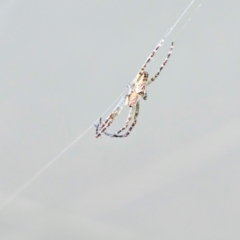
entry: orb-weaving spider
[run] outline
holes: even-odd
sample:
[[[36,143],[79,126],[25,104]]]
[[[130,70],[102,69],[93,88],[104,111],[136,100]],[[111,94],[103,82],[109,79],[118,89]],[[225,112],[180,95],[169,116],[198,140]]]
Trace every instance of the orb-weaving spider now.
[[[96,139],[103,133],[108,136],[113,137],[127,137],[130,133],[136,124],[139,113],[139,105],[140,107],[139,101],[141,97],[145,100],[147,99],[147,86],[153,82],[157,78],[169,59],[171,55],[173,48],[173,41],[170,48],[170,49],[166,58],[159,69],[157,73],[148,81],[148,74],[145,70],[147,65],[154,56],[158,49],[163,45],[165,38],[163,38],[158,44],[153,51],[149,56],[143,65],[136,77],[130,85],[128,85],[129,89],[128,93],[122,98],[113,111],[106,119],[102,124],[101,117],[98,124],[99,125],[95,125],[96,129]],[[105,132],[107,128],[111,125],[114,120],[120,113],[125,105],[129,105],[130,109],[125,125],[118,131],[116,133],[112,134]],[[128,130],[125,134],[119,134],[128,127],[129,124],[134,116],[133,122]]]

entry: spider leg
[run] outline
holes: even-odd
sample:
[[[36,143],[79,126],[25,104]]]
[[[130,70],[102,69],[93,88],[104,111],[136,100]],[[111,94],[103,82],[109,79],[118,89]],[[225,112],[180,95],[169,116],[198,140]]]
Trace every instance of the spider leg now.
[[[141,69],[139,73],[141,75],[143,74],[145,69],[147,65],[154,56],[155,54],[158,50],[163,44],[165,40],[165,36],[157,45],[149,56],[146,60]]]
[[[173,44],[175,43],[172,42],[170,49],[167,56],[161,66],[158,71],[155,75],[155,76],[150,79],[147,84],[148,85],[152,83],[159,75],[162,70],[165,66],[169,59],[172,53],[173,48]]]
[[[126,133],[122,135],[115,134],[111,134],[105,133],[107,136],[114,137],[127,137],[130,133],[136,124],[137,122],[137,118],[139,114],[139,107],[140,105],[138,101],[135,108],[135,111],[134,120],[132,124]],[[118,132],[120,132],[119,130]]]
[[[100,124],[101,126],[102,119],[101,117],[99,120],[99,122],[96,126],[96,124],[93,125],[96,127],[96,134],[97,136],[99,129]]]
[[[111,136],[116,135],[117,135],[127,128],[129,124],[132,119],[133,115],[135,111],[135,107],[136,108],[134,105],[132,108],[131,106],[129,113],[125,124],[124,127],[123,127],[118,131],[114,134],[110,134],[106,132],[104,132],[105,135],[113,137]]]
[[[127,96],[126,94],[120,101],[117,105],[116,107],[111,114],[107,117],[105,121],[101,124],[101,117],[98,125],[94,125],[96,128],[96,138],[97,138],[110,126],[113,121],[122,110],[124,106],[125,100]]]
[[[143,94],[143,99],[146,100],[147,100],[147,95],[148,97],[147,92],[145,92],[144,96]]]
[[[122,127],[119,131],[118,130],[116,134],[119,134],[120,133],[127,128],[130,122],[131,121],[136,107],[134,106],[135,107],[131,107],[130,110],[129,114],[127,118],[127,120],[124,126],[125,127]]]

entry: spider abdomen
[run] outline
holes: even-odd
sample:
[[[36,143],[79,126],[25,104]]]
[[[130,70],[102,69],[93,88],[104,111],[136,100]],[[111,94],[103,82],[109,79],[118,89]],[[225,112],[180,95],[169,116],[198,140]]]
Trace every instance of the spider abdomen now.
[[[128,103],[129,107],[132,107],[136,105],[140,98],[141,97],[138,93],[134,92],[130,94],[128,99]]]

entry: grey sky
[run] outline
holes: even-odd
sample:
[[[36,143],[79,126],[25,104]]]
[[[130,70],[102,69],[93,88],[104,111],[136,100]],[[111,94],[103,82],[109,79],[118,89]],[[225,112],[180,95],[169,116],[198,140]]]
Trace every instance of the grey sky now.
[[[235,240],[240,239],[240,146],[240,60],[239,1],[205,0],[203,5],[183,31],[178,34],[182,27],[201,1],[196,0],[191,9],[168,37],[164,45],[149,67],[150,75],[155,73],[167,54],[171,41],[177,37],[171,59],[157,80],[148,88],[148,101],[141,101],[138,123],[127,139],[112,139],[104,136],[95,140],[93,128],[15,199],[0,212],[0,240],[73,240],[77,239],[96,240],[130,240],[161,239],[172,240],[201,239]],[[174,23],[191,1],[187,0],[111,1],[104,0],[80,1],[53,1],[6,0],[0,2],[0,190],[0,204],[74,140],[100,116],[132,80],[148,55],[165,33]],[[117,130],[124,124],[128,111],[127,107],[112,126],[111,131]]]

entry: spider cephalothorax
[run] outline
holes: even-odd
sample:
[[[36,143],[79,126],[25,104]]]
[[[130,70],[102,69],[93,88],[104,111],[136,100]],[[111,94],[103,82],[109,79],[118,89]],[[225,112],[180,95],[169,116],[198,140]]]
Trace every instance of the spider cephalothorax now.
[[[145,100],[147,99],[147,86],[153,82],[159,75],[162,70],[166,64],[168,60],[171,55],[173,47],[173,42],[171,45],[168,55],[156,74],[149,81],[148,74],[145,70],[147,65],[156,53],[160,46],[162,46],[165,39],[162,39],[147,59],[139,72],[136,77],[130,85],[128,85],[129,89],[128,93],[122,98],[113,111],[106,119],[102,124],[101,117],[98,125],[95,125],[96,129],[96,139],[103,133],[108,136],[113,137],[127,137],[130,133],[133,128],[136,124],[139,111],[139,105],[140,107],[139,101],[141,97]],[[117,115],[119,115],[125,104],[130,107],[130,111],[126,122],[124,126],[120,130],[113,134],[110,134],[104,131],[111,125],[112,121],[113,122]],[[127,128],[133,117],[134,118],[133,122],[128,130],[125,134],[119,135],[121,132]]]

